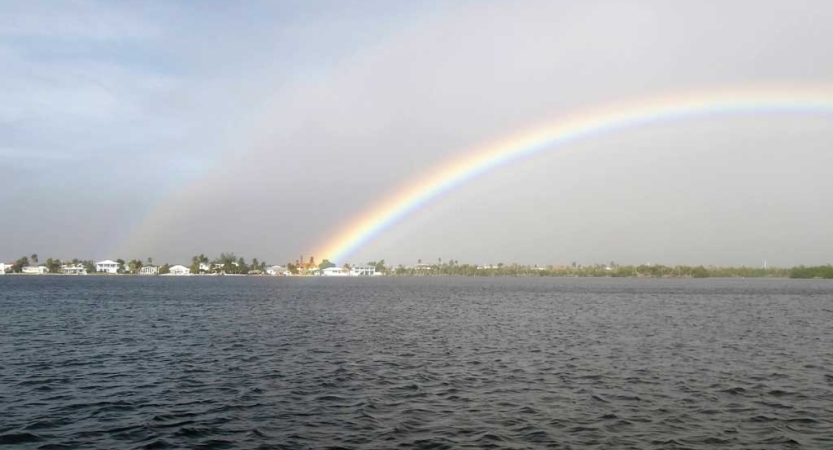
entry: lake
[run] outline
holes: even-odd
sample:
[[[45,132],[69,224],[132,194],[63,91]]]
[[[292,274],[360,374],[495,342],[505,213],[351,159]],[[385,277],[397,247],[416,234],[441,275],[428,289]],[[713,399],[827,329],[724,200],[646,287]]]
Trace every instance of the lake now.
[[[0,445],[23,449],[108,448],[571,448],[647,449],[690,448],[833,448],[833,282],[820,280],[725,279],[669,279],[415,278],[116,277],[0,276]]]

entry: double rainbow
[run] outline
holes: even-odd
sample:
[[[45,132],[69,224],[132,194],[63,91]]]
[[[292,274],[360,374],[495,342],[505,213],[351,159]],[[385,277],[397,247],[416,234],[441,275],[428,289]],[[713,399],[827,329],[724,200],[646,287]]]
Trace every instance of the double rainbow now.
[[[500,142],[489,145],[440,166],[414,182],[407,185],[379,204],[366,210],[314,253],[340,263],[384,231],[442,195],[483,174],[544,150],[557,148],[589,137],[662,122],[677,121],[696,117],[720,114],[801,113],[833,113],[833,86],[820,86],[766,86],[715,91],[679,93],[608,106],[568,116],[552,125],[530,131]]]

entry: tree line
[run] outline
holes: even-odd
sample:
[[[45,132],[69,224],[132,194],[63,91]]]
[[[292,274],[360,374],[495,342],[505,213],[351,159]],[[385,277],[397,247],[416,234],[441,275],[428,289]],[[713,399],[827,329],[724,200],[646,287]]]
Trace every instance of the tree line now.
[[[768,277],[781,278],[812,278],[833,279],[833,265],[806,266],[802,265],[790,268],[760,268],[743,266],[737,267],[690,265],[667,266],[662,264],[620,265],[615,263],[583,265],[575,263],[565,266],[546,266],[497,263],[484,266],[462,263],[454,259],[444,261],[439,257],[436,263],[424,264],[419,259],[417,266],[409,267],[402,265],[387,267],[384,260],[367,262],[379,273],[403,276],[538,276],[561,277],[639,277],[662,278],[705,278],[714,277],[729,278],[733,277],[756,278]],[[193,256],[189,267],[192,274],[264,274],[269,264],[255,257],[248,263],[244,257],[229,252],[212,259],[202,254]],[[47,258],[43,264],[50,273],[60,273],[63,264],[82,265],[89,274],[97,271],[93,260]],[[153,265],[153,258],[117,260],[119,274],[139,274],[143,267]],[[285,264],[287,269],[293,275],[306,274],[311,266],[322,270],[337,265],[325,259],[315,266],[311,257],[307,264],[299,260]],[[24,267],[39,264],[39,256],[34,253],[18,258],[11,266],[12,273],[21,273]],[[158,274],[169,274],[171,265],[166,263],[158,267]],[[343,264],[343,268],[350,270],[350,264]]]
[[[404,276],[518,276],[559,277],[626,277],[649,278],[730,278],[734,277],[751,278],[818,278],[833,279],[833,265],[813,266],[799,266],[791,268],[761,268],[742,266],[738,267],[691,265],[683,265],[669,266],[658,264],[629,265],[607,264],[580,265],[575,263],[567,266],[543,266],[499,263],[495,265],[481,266],[470,264],[461,264],[456,259],[445,262],[439,261],[435,264],[419,264],[413,267],[399,266],[392,270],[392,274]]]

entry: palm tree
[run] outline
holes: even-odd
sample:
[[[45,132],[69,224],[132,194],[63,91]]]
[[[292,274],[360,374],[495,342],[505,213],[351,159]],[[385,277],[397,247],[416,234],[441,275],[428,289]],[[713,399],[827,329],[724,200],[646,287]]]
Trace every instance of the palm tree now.
[[[29,260],[30,259],[33,265],[37,265],[38,261],[38,255],[35,253],[34,253],[30,256]]]

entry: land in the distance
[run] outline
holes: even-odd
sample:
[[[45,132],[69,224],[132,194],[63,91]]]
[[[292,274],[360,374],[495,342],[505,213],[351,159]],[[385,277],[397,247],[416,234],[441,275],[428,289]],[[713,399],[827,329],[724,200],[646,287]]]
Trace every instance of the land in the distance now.
[[[394,266],[386,265],[385,261],[371,261],[362,265],[345,264],[339,267],[326,259],[317,264],[314,258],[301,259],[282,265],[269,265],[265,261],[254,258],[249,262],[233,253],[222,253],[219,257],[211,259],[201,254],[191,258],[190,265],[170,264],[154,265],[152,257],[146,260],[134,259],[127,261],[122,259],[98,261],[74,259],[66,261],[49,257],[40,265],[38,255],[23,256],[12,263],[0,263],[0,274],[117,275],[232,275],[271,276],[354,276],[378,275],[399,276],[487,276],[542,277],[623,277],[646,278],[707,278],[711,277],[730,278],[734,277],[751,278],[812,278],[833,279],[833,265],[797,266],[788,268],[776,267],[679,265],[672,266],[659,264],[621,265],[615,263],[582,265],[574,262],[568,265],[551,265],[497,264],[481,265],[462,263],[454,259],[429,263],[418,260],[417,264],[411,266],[401,265]]]

